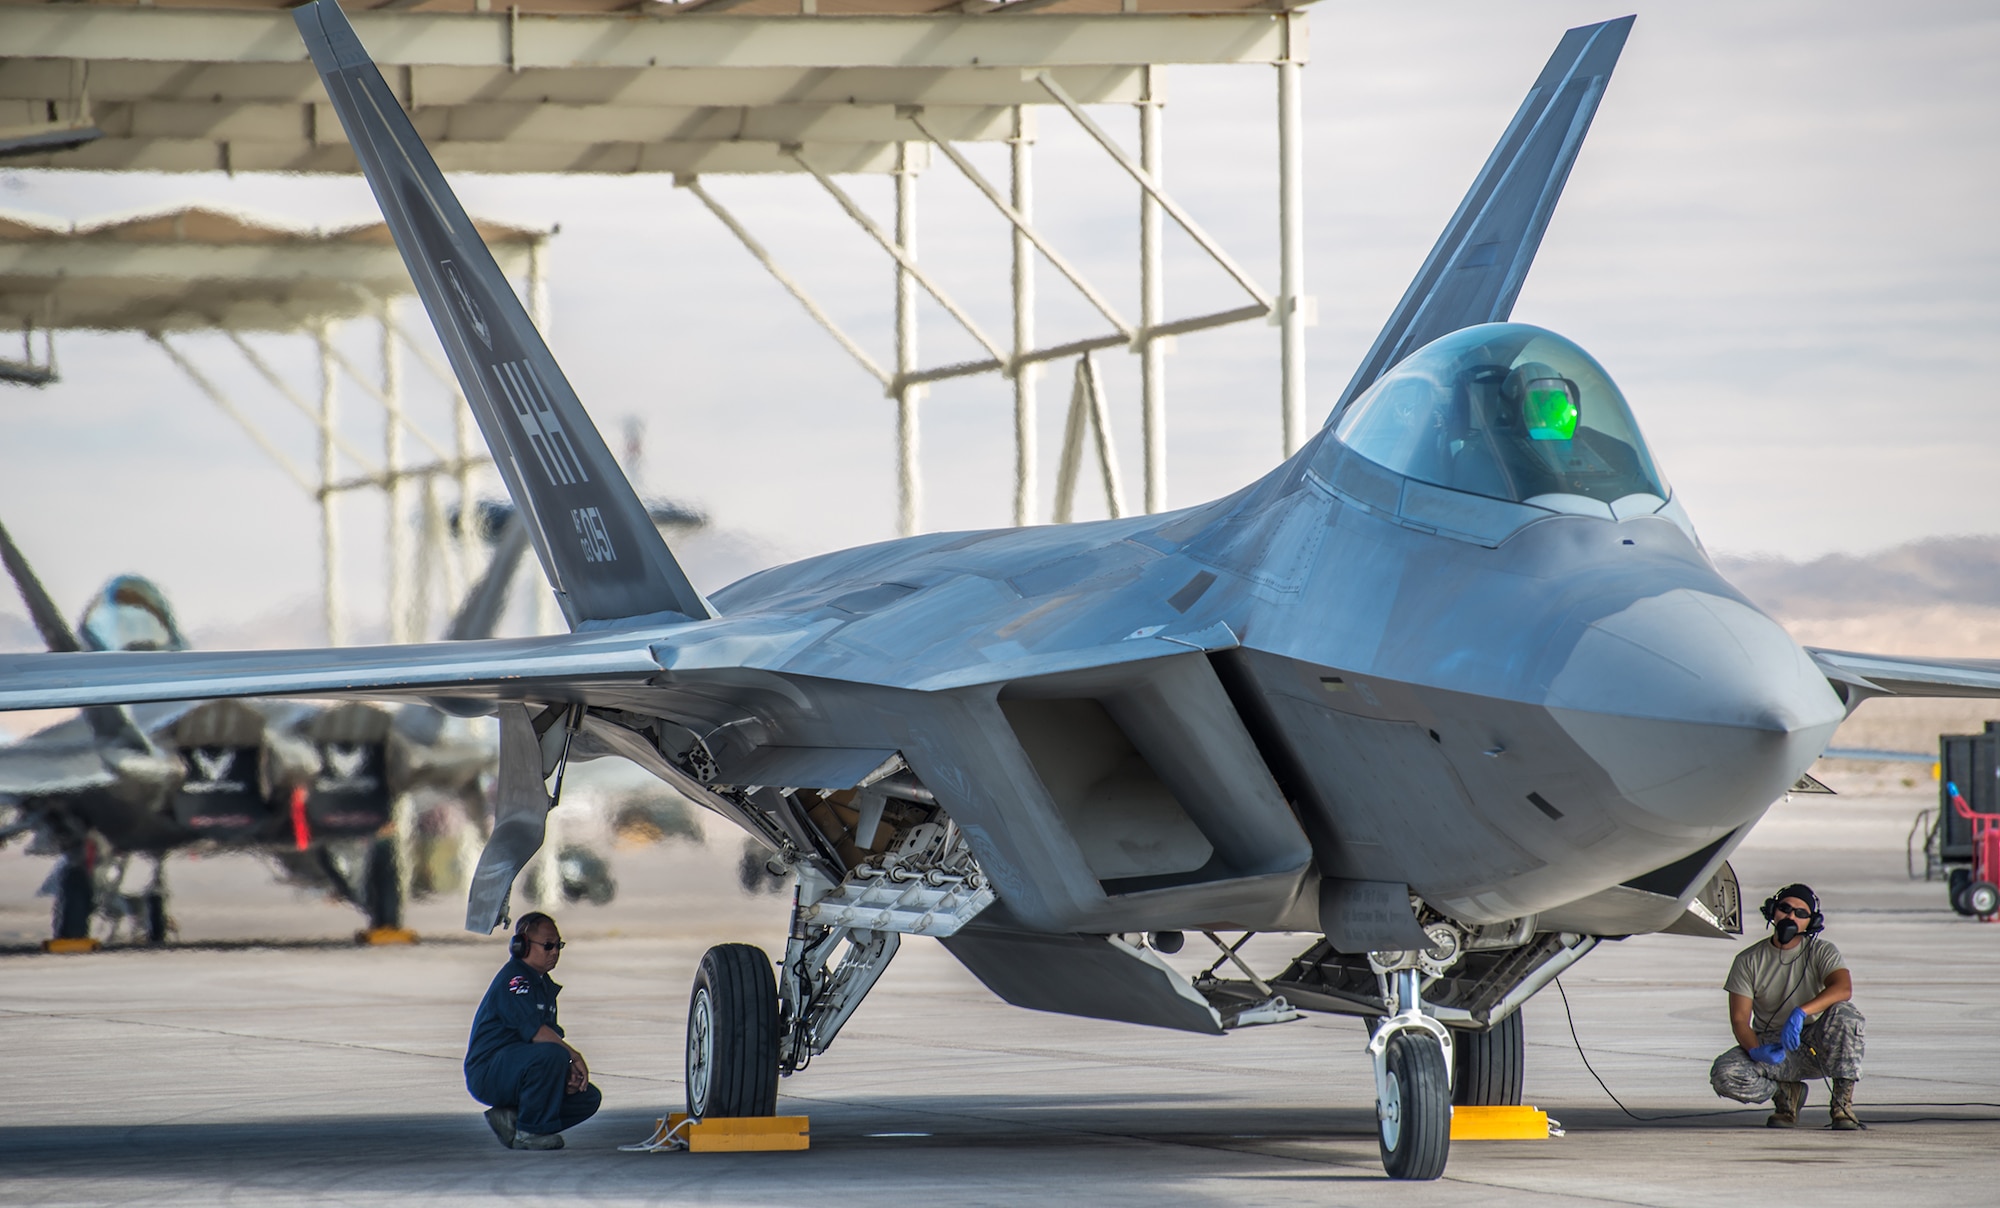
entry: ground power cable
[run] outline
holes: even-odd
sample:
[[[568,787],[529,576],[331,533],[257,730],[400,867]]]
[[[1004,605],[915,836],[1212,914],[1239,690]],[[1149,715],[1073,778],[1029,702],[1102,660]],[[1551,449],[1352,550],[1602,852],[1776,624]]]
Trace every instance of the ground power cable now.
[[[1641,1116],[1627,1108],[1594,1069],[1580,1041],[1569,1001],[1561,980],[1558,976],[1554,982],[1563,1003],[1570,1033],[1577,1052],[1586,1070],[1623,1114],[1635,1121],[1645,1123],[1751,1114],[1761,1108],[1714,1109],[1696,1112]],[[1866,1108],[1911,1107],[1946,1108],[1980,1107],[2000,1109],[2000,1103],[1990,1102],[1883,1101],[1860,1104]],[[1952,1117],[1932,1116],[1893,1121],[1889,1123],[2000,1121],[2000,1117]]]

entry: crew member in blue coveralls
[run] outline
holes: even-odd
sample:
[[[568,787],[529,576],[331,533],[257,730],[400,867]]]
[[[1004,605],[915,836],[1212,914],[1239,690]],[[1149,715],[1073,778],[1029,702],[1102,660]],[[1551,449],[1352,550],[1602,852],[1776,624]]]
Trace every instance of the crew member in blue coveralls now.
[[[557,997],[562,987],[550,978],[564,944],[552,917],[533,911],[518,919],[510,945],[511,958],[494,977],[475,1016],[464,1065],[468,1090],[478,1100],[491,1106],[484,1116],[503,1145],[513,1149],[550,1150],[563,1148],[562,1132],[592,1117],[601,1105],[601,1091],[589,1082],[589,1071],[583,1056],[566,1042],[557,1014]]]

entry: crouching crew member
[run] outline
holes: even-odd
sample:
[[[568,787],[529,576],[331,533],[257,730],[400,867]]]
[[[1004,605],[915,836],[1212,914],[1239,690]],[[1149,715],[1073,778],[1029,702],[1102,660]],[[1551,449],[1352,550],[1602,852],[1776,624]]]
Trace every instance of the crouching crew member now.
[[[491,1107],[484,1116],[503,1145],[513,1149],[548,1150],[563,1148],[561,1132],[590,1118],[601,1106],[601,1091],[589,1082],[589,1071],[583,1056],[567,1043],[556,1013],[560,986],[549,977],[564,946],[552,917],[534,911],[519,918],[510,945],[511,958],[494,977],[475,1016],[464,1065],[467,1087],[473,1097]]]
[[[1805,1103],[1808,1079],[1825,1078],[1830,1082],[1830,1127],[1844,1131],[1863,1128],[1852,1107],[1863,1058],[1865,1018],[1852,1003],[1852,978],[1837,947],[1820,935],[1825,921],[1818,900],[1809,887],[1796,883],[1779,891],[1761,907],[1773,934],[1737,954],[1726,981],[1731,1028],[1739,1044],[1715,1059],[1710,1078],[1716,1094],[1748,1104],[1774,1100],[1774,1111],[1765,1124],[1775,1128],[1795,1127]]]

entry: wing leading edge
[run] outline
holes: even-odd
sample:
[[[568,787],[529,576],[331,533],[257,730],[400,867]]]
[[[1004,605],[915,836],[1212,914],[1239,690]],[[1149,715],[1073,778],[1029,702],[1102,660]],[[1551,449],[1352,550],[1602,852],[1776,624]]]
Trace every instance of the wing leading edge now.
[[[575,699],[593,682],[642,679],[662,672],[649,647],[662,638],[658,630],[372,647],[249,651],[97,652],[0,656],[0,711],[256,696],[360,696],[369,698],[475,696],[490,699]]]
[[[1508,319],[1635,18],[1630,16],[1568,30],[1333,410],[1333,416],[1405,356],[1435,339],[1466,327]]]
[[[1807,652],[1829,680],[1869,696],[1906,696],[1963,698],[2000,698],[2000,660],[1927,659],[1808,648]]]
[[[673,556],[533,324],[335,0],[318,0],[295,9],[293,16],[512,497],[529,525],[531,539],[571,625],[669,613],[702,620],[713,615]]]

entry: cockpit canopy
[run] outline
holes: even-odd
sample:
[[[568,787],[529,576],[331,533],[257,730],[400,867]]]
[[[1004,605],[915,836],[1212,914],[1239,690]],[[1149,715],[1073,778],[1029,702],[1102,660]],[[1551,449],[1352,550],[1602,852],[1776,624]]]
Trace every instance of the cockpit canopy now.
[[[1619,390],[1595,360],[1569,340],[1535,326],[1508,323],[1474,326],[1441,337],[1401,361],[1352,403],[1340,420],[1334,435],[1353,452],[1404,476],[1451,489],[1515,502],[1560,504],[1551,496],[1580,496],[1607,504],[1636,495],[1666,499],[1668,493]]]
[[[79,638],[86,649],[98,651],[176,651],[188,648],[163,593],[150,580],[137,576],[125,575],[114,578],[94,597],[81,618]]]

